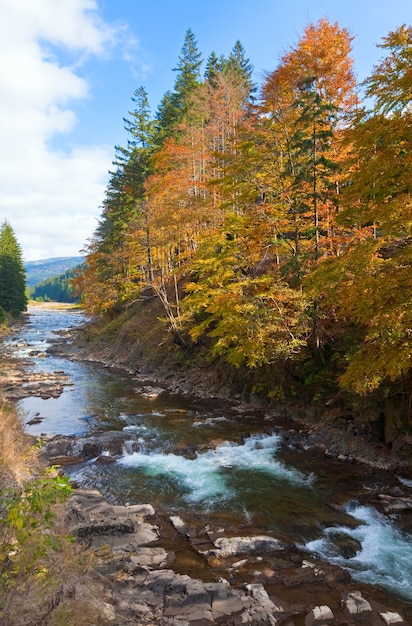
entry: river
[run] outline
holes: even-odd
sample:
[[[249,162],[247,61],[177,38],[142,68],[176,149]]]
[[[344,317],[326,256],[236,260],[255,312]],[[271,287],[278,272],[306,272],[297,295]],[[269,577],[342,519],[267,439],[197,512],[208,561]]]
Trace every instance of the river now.
[[[14,354],[31,359],[35,370],[52,372],[64,371],[70,379],[59,398],[44,399],[31,397],[18,401],[18,410],[28,432],[39,437],[52,434],[81,435],[98,431],[121,431],[127,435],[122,455],[115,464],[97,464],[92,461],[68,468],[67,472],[83,486],[99,488],[108,499],[119,504],[148,502],[167,515],[183,515],[204,524],[237,528],[243,534],[264,533],[292,543],[311,556],[346,568],[355,580],[384,589],[407,609],[412,603],[412,536],[407,525],[400,525],[397,516],[384,516],[363,500],[368,492],[383,491],[397,487],[411,494],[412,485],[406,478],[327,458],[323,454],[299,450],[288,444],[286,438],[251,412],[239,414],[234,408],[215,401],[203,402],[176,396],[142,385],[126,373],[94,364],[75,361],[50,355],[46,350],[57,334],[84,322],[83,314],[70,310],[56,310],[32,307],[26,320],[7,341]],[[339,548],[344,537],[359,547],[354,554],[347,554]],[[34,416],[42,418],[40,423],[28,425]]]

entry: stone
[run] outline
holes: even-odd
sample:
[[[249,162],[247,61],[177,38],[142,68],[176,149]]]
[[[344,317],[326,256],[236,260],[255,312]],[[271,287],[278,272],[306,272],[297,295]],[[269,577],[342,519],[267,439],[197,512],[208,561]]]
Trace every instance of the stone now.
[[[388,514],[395,513],[400,513],[412,510],[412,497],[395,497],[385,494],[379,494],[378,497],[383,507],[384,512]]]
[[[109,455],[105,454],[101,455],[100,455],[96,458],[96,462],[101,464],[106,465],[113,464],[117,462],[115,458]]]
[[[246,585],[246,588],[254,601],[254,605],[246,613],[253,616],[250,624],[273,626],[277,625],[278,621],[275,616],[277,609],[278,609],[270,599],[263,585],[259,583],[255,583]],[[242,622],[243,623],[250,623],[248,622]]]
[[[325,626],[333,623],[334,619],[334,615],[332,611],[329,606],[325,605],[316,606],[309,612],[305,618],[305,626]]]
[[[86,459],[82,456],[78,455],[70,455],[66,456],[62,456],[50,457],[49,460],[50,465],[57,466],[65,466],[77,464],[82,462]]]
[[[131,562],[135,564],[143,567],[147,567],[153,569],[161,569],[165,567],[172,560],[164,548],[146,547],[139,547],[137,556],[131,556],[130,558]]]
[[[402,617],[397,613],[387,611],[389,612],[386,612],[380,613],[380,616],[386,625],[387,626],[406,626],[406,623]]]
[[[255,608],[253,608],[246,611],[242,614],[240,624],[243,626],[279,626],[279,621],[272,615],[267,614],[266,612]]]
[[[244,537],[219,537],[214,541],[215,549],[211,551],[215,556],[224,558],[226,557],[247,554],[253,554],[260,553],[273,554],[285,549],[286,545],[274,537],[263,535],[258,536]]]
[[[186,535],[188,532],[188,525],[184,522],[182,518],[178,516],[172,516],[171,515],[170,520],[176,531],[182,536]]]
[[[359,591],[355,591],[346,593],[342,603],[344,613],[347,618],[353,620],[369,620],[372,616],[372,608],[370,603],[365,599],[363,597]]]

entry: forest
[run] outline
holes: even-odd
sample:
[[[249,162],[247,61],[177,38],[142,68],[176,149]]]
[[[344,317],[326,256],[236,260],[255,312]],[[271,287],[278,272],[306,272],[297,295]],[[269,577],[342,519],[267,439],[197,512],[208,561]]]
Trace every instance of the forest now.
[[[227,58],[212,52],[204,64],[193,31],[188,30],[176,65],[174,88],[166,93],[153,116],[145,87],[138,87],[132,97],[133,106],[124,122],[129,135],[126,147],[118,146],[97,229],[85,250],[86,265],[76,280],[87,313],[111,321],[127,310],[139,315],[139,303],[156,296],[164,307],[164,323],[184,355],[200,347],[210,362],[223,360],[234,370],[259,372],[261,386],[268,396],[290,396],[294,380],[326,397],[332,391],[383,402],[396,397],[410,428],[412,324],[411,208],[412,118],[412,27],[403,25],[381,39],[381,60],[361,86],[357,83],[352,55],[352,35],[340,25],[323,19],[306,27],[296,45],[286,52],[258,86],[252,80],[253,67],[241,42],[236,42]]]
[[[72,282],[75,277],[77,271],[77,267],[67,270],[63,273],[52,277],[47,278],[37,283],[33,286],[29,288],[29,295],[31,299],[39,301],[53,301],[71,303],[77,302],[78,298],[72,287]]]

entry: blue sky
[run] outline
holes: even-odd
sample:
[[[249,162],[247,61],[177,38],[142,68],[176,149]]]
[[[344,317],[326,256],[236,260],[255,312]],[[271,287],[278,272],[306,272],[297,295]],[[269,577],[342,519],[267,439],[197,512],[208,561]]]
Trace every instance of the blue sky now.
[[[204,59],[213,51],[227,56],[238,38],[255,68],[255,78],[258,83],[266,72],[275,68],[282,54],[297,42],[306,25],[324,17],[348,29],[353,36],[353,57],[359,82],[369,75],[383,53],[376,46],[387,33],[404,23],[412,24],[412,0],[280,0],[147,0],[0,0],[0,135],[3,147],[0,163],[0,220],[9,219],[27,260],[77,255],[96,227],[116,144],[125,145],[127,139],[122,120],[132,107],[131,96],[138,86],[145,85],[154,112],[165,91],[173,87],[174,71],[188,27],[194,32]]]

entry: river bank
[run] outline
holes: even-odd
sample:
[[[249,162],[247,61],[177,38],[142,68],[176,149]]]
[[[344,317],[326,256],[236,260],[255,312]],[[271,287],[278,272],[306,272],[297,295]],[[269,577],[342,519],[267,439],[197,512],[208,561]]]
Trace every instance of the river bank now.
[[[201,399],[218,399],[235,407],[239,414],[255,411],[267,423],[283,429],[294,442],[305,449],[320,448],[326,455],[353,463],[362,463],[378,469],[399,471],[412,478],[412,437],[401,433],[394,444],[389,445],[375,440],[369,428],[370,416],[363,422],[361,417],[355,420],[348,407],[336,396],[327,401],[310,404],[297,398],[292,400],[270,399],[258,393],[243,392],[236,383],[231,385],[214,366],[203,362],[194,361],[188,366],[177,365],[171,358],[170,364],[155,352],[152,358],[142,346],[142,340],[127,334],[107,335],[90,339],[90,332],[87,326],[70,330],[65,335],[55,339],[49,349],[50,353],[76,360],[99,363],[107,367],[120,369],[144,383],[165,389],[173,394],[191,396]],[[147,338],[149,347],[152,341]]]
[[[80,488],[68,505],[67,520],[73,535],[93,563],[92,582],[87,593],[94,589],[97,598],[96,611],[107,624],[163,625],[252,624],[256,626],[283,624],[290,626],[333,624],[351,624],[360,617],[373,626],[407,624],[412,616],[404,603],[391,597],[385,591],[352,580],[348,572],[338,566],[327,564],[302,551],[298,546],[266,534],[248,534],[241,528],[201,523],[191,515],[166,516],[149,504],[138,510],[131,506],[115,506],[94,490],[84,491]],[[111,433],[106,433],[105,438],[97,433],[88,437],[52,437],[43,450],[50,463],[60,460],[98,464],[119,462],[121,454],[121,436],[116,443]],[[323,444],[309,422],[293,421],[294,415],[283,407],[276,413],[237,397],[233,405],[240,416],[251,409],[268,429],[281,428],[284,436],[303,449],[319,449]],[[211,383],[194,371],[192,380],[164,368],[157,375],[146,366],[138,372],[111,358],[111,347],[105,344],[106,365],[126,368],[134,381],[153,390],[168,386],[175,394],[206,394],[212,390]],[[81,351],[81,336],[71,331],[58,335],[47,352],[77,358],[98,359],[88,351],[87,343]],[[64,593],[80,601],[88,589],[80,579],[65,588]],[[22,387],[25,393],[42,394],[41,387],[35,389],[23,381],[30,373],[30,359],[22,364]],[[222,406],[228,406],[228,390],[219,391],[214,386],[213,395],[221,398]],[[356,549],[356,544],[345,542],[341,549],[348,551]],[[355,457],[338,462],[353,466]],[[31,358],[41,363],[44,356],[35,353]],[[395,493],[382,493],[391,501]],[[20,386],[16,378],[11,388]],[[108,450],[110,440],[114,448]]]

